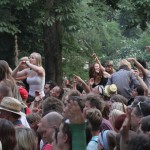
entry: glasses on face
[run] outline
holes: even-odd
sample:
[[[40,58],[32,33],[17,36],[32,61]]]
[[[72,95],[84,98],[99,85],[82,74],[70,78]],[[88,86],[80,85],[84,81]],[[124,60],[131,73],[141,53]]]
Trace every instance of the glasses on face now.
[[[142,116],[143,116],[143,112],[141,108],[141,103],[144,103],[142,102],[138,102],[137,106],[138,106],[139,109]]]

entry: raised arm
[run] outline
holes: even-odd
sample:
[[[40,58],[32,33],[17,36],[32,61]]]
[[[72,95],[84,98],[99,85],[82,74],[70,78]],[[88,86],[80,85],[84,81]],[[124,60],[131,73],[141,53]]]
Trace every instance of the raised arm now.
[[[81,82],[83,88],[86,93],[89,93],[90,91],[90,87],[86,84],[84,80],[82,80],[80,76],[74,75],[74,79],[75,85],[77,82]]]
[[[147,96],[148,96],[148,88],[146,84],[143,80],[139,75],[139,71],[137,70],[133,72],[135,73],[134,74],[142,87],[144,90],[144,95]]]
[[[19,70],[21,66],[21,64],[26,63],[22,61],[21,61],[17,67],[12,71],[12,76],[15,78],[22,77],[27,75],[27,70],[29,69],[23,69],[25,70],[19,71]]]
[[[40,76],[44,76],[45,74],[44,68],[41,66],[37,66],[33,64],[32,64],[28,61],[26,61],[26,65],[31,69],[38,73]]]
[[[92,56],[95,60],[97,64],[98,63],[100,66],[102,71],[105,71],[105,69],[102,65],[100,61],[95,53],[93,53]]]
[[[71,124],[69,126],[71,131],[72,137],[72,150],[86,150],[86,140],[85,129],[86,131],[85,121],[84,117],[78,104],[76,101],[70,101],[66,110],[66,112]]]
[[[128,58],[127,60],[130,62],[136,63],[135,64],[139,70],[141,70],[144,75],[146,75],[148,71],[148,70],[143,67],[135,58]]]
[[[129,130],[131,122],[131,110],[132,112],[131,108],[127,108],[126,112],[127,114],[127,116],[123,123],[123,124],[120,131],[121,136],[120,143],[120,150],[126,150],[126,143],[129,137]]]

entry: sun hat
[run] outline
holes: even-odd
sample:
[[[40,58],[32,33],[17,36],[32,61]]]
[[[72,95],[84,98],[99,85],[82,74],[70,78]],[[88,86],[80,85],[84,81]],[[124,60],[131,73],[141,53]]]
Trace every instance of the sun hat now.
[[[112,85],[106,85],[105,88],[105,95],[109,97],[110,97],[111,94],[116,94],[117,92],[117,86],[114,84],[110,84]]]
[[[4,97],[1,102],[0,105],[0,110],[4,110],[10,112],[20,115],[21,115],[25,114],[21,112],[22,106],[19,100],[16,99],[12,97]]]

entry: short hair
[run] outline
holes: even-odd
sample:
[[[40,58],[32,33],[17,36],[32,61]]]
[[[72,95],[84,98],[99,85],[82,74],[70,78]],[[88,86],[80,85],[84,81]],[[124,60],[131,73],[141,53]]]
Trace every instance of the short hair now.
[[[99,131],[100,130],[100,126],[102,121],[102,115],[100,111],[101,110],[99,110],[95,108],[89,108],[91,109],[87,110],[86,115],[87,120],[90,122],[92,129],[92,131]]]
[[[125,59],[123,59],[119,61],[121,62],[118,63],[118,67],[120,70],[122,66],[123,67],[124,66],[125,67],[126,66],[128,67],[124,69],[130,70],[131,69],[131,65],[130,62]]]
[[[128,150],[150,150],[150,138],[144,134],[135,134],[137,135],[133,135],[132,138],[131,137],[128,141],[127,139],[126,145]]]
[[[63,119],[61,124],[62,126],[62,130],[63,134],[68,136],[68,140],[67,140],[69,144],[70,149],[72,149],[72,135],[68,122],[67,124],[65,119]],[[57,145],[58,139],[58,135],[59,129],[57,128],[55,128],[55,132],[54,137]]]
[[[80,96],[80,92],[77,90],[71,90],[67,93],[68,97],[69,100],[69,97],[74,96]]]
[[[149,100],[149,98],[145,96],[136,96],[134,99],[134,100],[131,105],[132,107],[136,107],[139,102],[143,102],[147,100]]]
[[[144,87],[143,89],[142,85],[138,85],[140,86],[137,86],[136,91],[138,94],[139,95],[144,96]]]
[[[0,119],[0,140],[2,144],[2,149],[5,150],[11,150],[15,148],[17,143],[15,132],[15,128],[13,124],[9,121],[5,119]]]
[[[64,104],[67,103],[68,100],[70,96],[80,96],[80,92],[77,90],[70,89],[66,88],[68,89],[64,88],[65,93],[64,94],[62,100]]]
[[[110,99],[111,101],[125,103],[123,104],[127,104],[128,100],[129,99],[127,99],[123,96],[119,94],[117,94],[113,95]]]
[[[143,117],[141,120],[141,128],[144,133],[149,132],[150,132],[150,114],[149,116]]]
[[[63,88],[59,86],[59,92],[60,94],[58,98],[59,98],[61,101],[64,93],[64,89]]]
[[[148,68],[147,65],[146,61],[144,59],[138,58],[137,60],[146,70]]]
[[[140,102],[134,107],[136,108],[135,111],[135,115],[138,116],[143,116],[144,117],[150,115],[150,101],[148,100],[143,101],[145,102]]]
[[[102,112],[103,112],[105,105],[104,99],[99,95],[97,94],[90,93],[85,96],[85,101],[89,101],[89,102],[91,106],[91,107],[95,107]]]
[[[53,111],[59,112],[61,115],[63,111],[63,103],[58,99],[54,97],[47,97],[42,103],[42,115],[44,116],[50,112]]]
[[[114,150],[114,149],[116,145],[116,141],[115,140],[117,133],[115,131],[109,130],[108,135],[107,133],[107,137],[109,148],[110,150]]]
[[[108,59],[105,63],[105,66],[113,66],[113,61],[109,60]]]
[[[22,150],[20,149],[27,150],[36,150],[37,148],[37,138],[35,134],[32,129],[28,128],[18,128],[20,127],[16,128],[16,133],[17,143],[16,150]]]
[[[69,96],[68,101],[69,104],[70,100],[75,101],[77,102],[79,106],[81,111],[83,112],[84,107],[85,107],[83,99],[81,96]]]
[[[50,85],[49,86],[50,90],[56,86],[56,83],[54,81],[50,80],[45,83],[46,84]]]
[[[3,97],[7,96],[12,97],[12,92],[11,88],[7,85],[6,84],[6,83],[2,81],[1,83],[0,81],[0,92]]]
[[[29,124],[31,124],[35,122],[39,122],[41,120],[41,116],[37,113],[30,113],[32,114],[28,114],[26,117],[27,120]]]
[[[63,119],[63,117],[60,113],[56,112],[52,111],[54,112],[50,112],[43,117],[44,118],[46,119],[49,126],[52,126],[50,125],[54,124],[58,127],[59,127]]]

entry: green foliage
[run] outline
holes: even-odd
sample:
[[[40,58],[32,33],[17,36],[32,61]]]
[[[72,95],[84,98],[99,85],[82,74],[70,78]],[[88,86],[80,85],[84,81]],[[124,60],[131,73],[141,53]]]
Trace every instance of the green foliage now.
[[[60,23],[61,27],[60,35],[62,35],[59,40],[62,40],[63,60],[63,68],[64,74],[71,78],[74,73],[85,79],[89,78],[87,70],[84,70],[84,66],[87,62],[92,63],[93,61],[91,56],[94,51],[103,62],[108,59],[117,61],[122,58],[131,57],[136,57],[140,56],[148,61],[149,61],[149,55],[145,49],[145,45],[149,45],[150,37],[149,38],[150,30],[149,24],[150,14],[150,0],[78,0],[57,0],[53,1],[49,0],[45,1],[37,0],[0,0],[0,33],[7,33],[18,36],[18,43],[20,52],[20,56],[27,55],[33,51],[37,51],[43,54],[44,45],[43,32],[43,28],[47,27],[51,28],[55,23]]]

